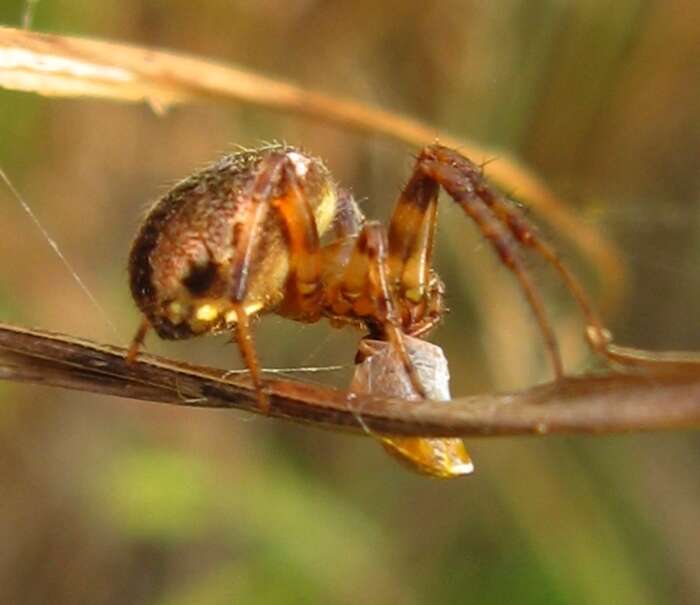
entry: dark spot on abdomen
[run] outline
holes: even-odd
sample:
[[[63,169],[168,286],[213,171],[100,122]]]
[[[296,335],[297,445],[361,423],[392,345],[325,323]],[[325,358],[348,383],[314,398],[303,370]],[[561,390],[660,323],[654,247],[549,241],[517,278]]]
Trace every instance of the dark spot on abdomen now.
[[[213,262],[208,262],[205,266],[194,265],[191,269],[189,275],[183,279],[183,283],[190,293],[196,296],[205,294],[211,287],[217,278],[218,272],[218,265]]]

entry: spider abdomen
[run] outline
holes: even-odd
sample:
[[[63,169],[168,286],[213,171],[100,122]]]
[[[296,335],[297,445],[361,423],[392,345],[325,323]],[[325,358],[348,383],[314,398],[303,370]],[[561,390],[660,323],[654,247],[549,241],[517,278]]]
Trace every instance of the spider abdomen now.
[[[156,202],[146,217],[133,243],[129,260],[130,285],[133,298],[152,326],[162,338],[179,339],[224,329],[236,323],[235,305],[240,305],[248,315],[273,309],[282,301],[289,270],[289,245],[281,217],[276,212],[266,212],[256,230],[257,243],[252,257],[246,265],[247,288],[243,300],[234,300],[234,266],[241,255],[239,241],[259,202],[253,190],[264,185],[270,167],[283,164],[295,172],[295,186],[303,188],[303,194],[313,212],[317,231],[322,234],[331,224],[336,196],[335,187],[329,173],[321,161],[291,147],[275,145],[260,149],[225,155],[216,162],[182,181]],[[288,193],[286,180],[282,180],[271,185],[270,197],[283,199]]]

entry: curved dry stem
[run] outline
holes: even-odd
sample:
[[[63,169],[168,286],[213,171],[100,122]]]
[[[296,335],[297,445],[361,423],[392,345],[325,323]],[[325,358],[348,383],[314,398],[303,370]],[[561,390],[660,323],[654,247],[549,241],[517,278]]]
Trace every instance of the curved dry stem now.
[[[309,424],[319,427],[364,432],[357,415],[371,431],[397,435],[432,437],[567,434],[591,434],[700,428],[700,367],[690,372],[686,363],[678,374],[671,371],[630,375],[615,373],[571,378],[512,393],[486,394],[456,399],[446,405],[442,402],[417,402],[361,396],[350,400],[346,391],[290,380],[268,379],[271,404],[270,416]],[[144,356],[133,366],[125,363],[125,349],[0,323],[0,378],[185,406],[215,408],[233,408],[259,413],[255,389],[245,377],[224,378],[226,371],[190,365],[152,356]]]
[[[427,124],[411,118],[354,101],[325,94],[239,68],[179,54],[96,40],[54,35],[0,27],[0,87],[54,96],[92,96],[121,101],[146,102],[160,113],[173,104],[204,99],[244,102],[288,113],[295,113],[335,124],[343,128],[380,135],[418,147],[438,141],[447,146],[456,148],[478,163],[489,162],[489,176],[532,206],[542,218],[571,240],[597,268],[607,305],[613,305],[620,297],[624,281],[624,270],[620,255],[613,245],[592,228],[579,221],[566,205],[541,180],[500,150],[487,148],[438,130]]]

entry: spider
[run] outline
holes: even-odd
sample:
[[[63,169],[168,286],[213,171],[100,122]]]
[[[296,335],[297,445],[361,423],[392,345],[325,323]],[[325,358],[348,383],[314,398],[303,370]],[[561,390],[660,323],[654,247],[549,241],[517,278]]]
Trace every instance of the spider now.
[[[439,323],[444,313],[444,285],[432,265],[438,195],[441,187],[469,216],[517,278],[537,320],[555,376],[563,377],[563,366],[557,342],[534,284],[521,258],[521,246],[535,250],[554,266],[583,310],[589,325],[600,326],[580,286],[549,244],[543,240],[519,209],[485,181],[481,168],[455,150],[438,144],[428,145],[418,154],[413,172],[399,198],[387,229],[378,222],[366,220],[350,193],[337,185],[322,161],[294,147],[280,144],[225,155],[212,165],[180,182],[153,206],[143,223],[130,251],[129,266],[131,292],[144,317],[127,356],[134,361],[150,327],[163,339],[180,339],[227,330],[233,331],[257,392],[260,410],[267,413],[270,406],[254,344],[250,319],[269,311],[304,323],[328,318],[333,326],[352,324],[365,329],[371,338],[388,341],[400,359],[418,395],[424,398],[426,393],[406,350],[404,336],[423,337]]]

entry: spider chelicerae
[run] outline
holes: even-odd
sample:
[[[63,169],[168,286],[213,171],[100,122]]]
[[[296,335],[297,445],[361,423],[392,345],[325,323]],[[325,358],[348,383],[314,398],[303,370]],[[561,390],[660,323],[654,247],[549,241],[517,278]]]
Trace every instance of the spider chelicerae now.
[[[426,146],[416,158],[414,169],[396,204],[388,228],[378,222],[366,220],[350,193],[337,185],[322,161],[297,148],[280,144],[226,155],[210,166],[180,182],[152,207],[132,245],[129,262],[131,292],[144,317],[128,354],[133,361],[150,327],[164,339],[179,339],[226,330],[233,331],[257,392],[261,411],[269,411],[270,406],[254,344],[250,319],[269,311],[302,322],[314,322],[327,317],[335,327],[353,323],[366,330],[372,338],[388,341],[400,358],[417,394],[426,395],[407,352],[403,336],[424,336],[440,322],[445,310],[443,301],[444,287],[432,264],[439,188],[463,208],[518,280],[537,321],[556,377],[563,377],[563,366],[557,343],[541,299],[522,260],[521,248],[533,249],[554,266],[582,309],[589,325],[602,335],[602,328],[581,287],[551,247],[514,204],[486,181],[480,167],[453,149],[437,144]]]

